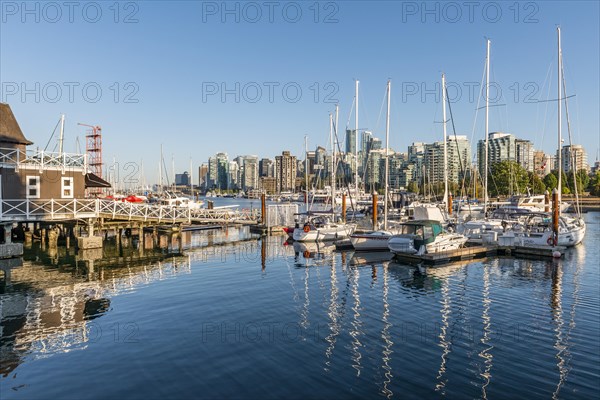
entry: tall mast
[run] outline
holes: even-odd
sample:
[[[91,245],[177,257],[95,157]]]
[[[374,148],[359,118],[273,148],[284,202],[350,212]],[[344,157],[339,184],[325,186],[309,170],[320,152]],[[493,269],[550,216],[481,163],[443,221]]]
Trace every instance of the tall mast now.
[[[445,74],[442,73],[442,86],[443,120],[443,154],[444,188],[444,195],[443,200],[444,204],[448,205],[448,197],[449,193],[448,188],[448,175],[447,144],[447,138],[446,115],[446,93],[445,86],[446,88],[445,79]]]
[[[333,193],[332,200],[332,209],[335,205],[336,191],[336,184],[337,162],[337,147],[338,127],[339,105],[336,104],[335,115],[334,135],[333,140],[333,184],[332,189]]]
[[[59,141],[59,152],[62,156],[63,152],[64,134],[64,129],[65,115],[63,114],[62,113],[61,118],[60,134]]]
[[[560,27],[557,27],[558,41],[558,152],[557,156],[558,170],[558,182],[557,186],[558,196],[558,205],[559,213],[560,215],[560,207],[562,196],[562,132],[561,128],[562,124],[561,106],[562,96],[562,86],[561,88],[562,80],[562,59],[561,38]]]
[[[189,176],[190,190],[192,197],[194,197],[193,180],[193,166],[192,157],[190,157],[190,171]]]
[[[386,138],[385,161],[385,166],[384,205],[384,230],[387,230],[388,204],[388,196],[389,174],[389,138],[390,116],[390,102],[391,82],[392,81],[388,80],[387,85],[387,103],[386,126]]]
[[[355,83],[355,138],[355,205],[358,198],[358,185],[359,187],[358,180],[358,142],[359,136],[358,129],[359,131],[358,118],[359,118],[358,111],[359,97],[358,99],[359,87],[359,80],[356,80]]]
[[[176,190],[175,173],[175,164],[174,155],[172,152],[172,186],[173,190]]]
[[[487,43],[486,68],[486,82],[485,95],[486,99],[485,112],[485,149],[484,174],[484,216],[487,211],[488,193],[488,163],[489,141],[489,85],[490,63],[490,46],[491,42],[488,38]]]
[[[330,165],[330,173],[329,171],[330,179],[330,186],[332,206],[332,211],[333,213],[334,203],[334,178],[335,180],[334,173],[334,154],[335,154],[334,150],[333,127],[333,116],[330,112],[329,116],[330,128],[330,143],[332,151],[332,153]]]
[[[309,181],[308,172],[308,138],[306,134],[304,138],[305,156],[305,208],[306,212],[308,212],[308,193],[309,195],[308,189]]]
[[[160,150],[159,170],[159,193],[162,193],[163,181],[162,181],[163,155],[163,146],[161,143]]]

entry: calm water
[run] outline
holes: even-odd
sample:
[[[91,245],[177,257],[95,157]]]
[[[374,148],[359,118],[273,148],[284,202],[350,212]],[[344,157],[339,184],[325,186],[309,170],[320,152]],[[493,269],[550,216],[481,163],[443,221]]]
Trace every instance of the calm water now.
[[[259,241],[241,229],[197,233],[186,239],[198,247],[187,250],[185,257],[168,258],[160,251],[145,250],[142,257],[127,240],[123,249],[105,246],[105,260],[85,261],[72,250],[41,251],[38,244],[28,250],[22,266],[13,267],[1,293],[0,397],[4,399],[169,398],[507,398],[592,398],[600,392],[600,214],[588,213],[586,241],[559,261],[498,258],[426,270],[385,260],[385,254],[368,254],[357,258],[352,252],[338,253],[329,246],[283,246],[281,236]]]

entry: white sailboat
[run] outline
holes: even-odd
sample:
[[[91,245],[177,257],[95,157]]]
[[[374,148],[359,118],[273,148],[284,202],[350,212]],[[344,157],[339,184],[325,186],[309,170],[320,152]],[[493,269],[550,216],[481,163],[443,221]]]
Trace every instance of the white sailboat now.
[[[387,105],[386,128],[386,141],[385,160],[384,209],[384,213],[383,230],[359,234],[354,234],[350,236],[350,240],[355,250],[371,251],[376,250],[388,250],[388,240],[392,237],[392,233],[387,231],[388,227],[388,205],[389,159],[389,136],[390,114],[390,103],[391,83],[388,79],[387,86]]]
[[[303,225],[295,227],[292,236],[295,241],[304,242],[325,241],[336,240],[346,238],[352,234],[356,228],[356,224],[346,223],[341,220],[341,217],[336,215],[334,203],[332,201],[332,212],[330,216],[325,214],[309,216]],[[339,109],[336,104],[336,121],[334,126],[333,117],[330,113],[330,133],[332,150],[331,177],[331,198],[335,199],[335,171],[337,167],[336,160],[335,142],[337,138],[337,121]],[[334,127],[335,129],[335,139],[334,138]]]

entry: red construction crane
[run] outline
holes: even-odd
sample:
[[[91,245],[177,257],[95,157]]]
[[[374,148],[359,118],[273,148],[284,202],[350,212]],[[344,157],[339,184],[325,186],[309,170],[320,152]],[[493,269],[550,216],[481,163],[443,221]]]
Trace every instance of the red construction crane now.
[[[88,170],[92,173],[101,178],[102,178],[102,167],[103,163],[102,158],[102,138],[101,127],[82,123],[78,123],[78,125],[88,127],[90,128],[86,135],[86,152],[88,159]],[[100,188],[97,192],[101,192]]]

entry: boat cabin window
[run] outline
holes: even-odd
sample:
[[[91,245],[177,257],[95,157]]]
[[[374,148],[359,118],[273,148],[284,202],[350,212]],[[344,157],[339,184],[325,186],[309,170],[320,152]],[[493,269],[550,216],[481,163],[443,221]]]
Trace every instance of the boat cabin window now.
[[[430,226],[424,226],[424,231],[423,238],[426,239],[433,237],[433,228]]]

